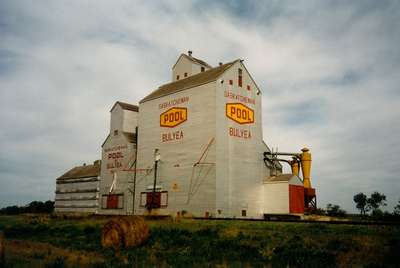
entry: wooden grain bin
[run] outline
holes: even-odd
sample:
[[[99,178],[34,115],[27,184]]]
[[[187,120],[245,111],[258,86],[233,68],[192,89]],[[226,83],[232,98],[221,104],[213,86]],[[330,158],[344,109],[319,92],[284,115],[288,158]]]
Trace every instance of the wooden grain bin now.
[[[111,220],[105,224],[102,230],[101,243],[104,248],[113,248],[117,250],[121,248],[134,247],[138,246],[148,240],[149,234],[149,228],[142,217],[136,216],[130,216],[128,217],[122,217]]]

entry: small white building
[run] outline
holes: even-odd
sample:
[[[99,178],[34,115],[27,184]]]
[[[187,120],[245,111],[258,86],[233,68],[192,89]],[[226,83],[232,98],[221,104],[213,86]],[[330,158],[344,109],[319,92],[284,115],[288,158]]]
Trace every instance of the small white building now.
[[[304,214],[304,189],[302,180],[296,175],[292,174],[280,174],[282,175],[272,176],[268,178],[264,182],[264,214]]]

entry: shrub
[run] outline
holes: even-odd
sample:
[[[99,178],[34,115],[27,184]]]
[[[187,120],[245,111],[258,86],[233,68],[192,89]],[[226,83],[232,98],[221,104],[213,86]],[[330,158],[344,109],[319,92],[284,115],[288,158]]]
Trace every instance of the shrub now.
[[[341,209],[339,205],[329,204],[328,203],[326,211],[328,216],[330,216],[341,217],[346,216],[346,211],[342,209]]]

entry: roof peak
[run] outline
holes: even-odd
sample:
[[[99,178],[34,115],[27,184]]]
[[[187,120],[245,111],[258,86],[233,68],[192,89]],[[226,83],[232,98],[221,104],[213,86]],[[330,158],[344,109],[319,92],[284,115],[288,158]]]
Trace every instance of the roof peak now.
[[[183,53],[180,55],[183,55],[193,62],[198,64],[203,65],[206,67],[210,68],[214,68],[206,62],[202,60],[192,56],[190,52],[190,55],[187,55]]]
[[[179,61],[181,57],[185,57],[186,58],[194,63],[204,66],[208,68],[214,68],[211,65],[206,62],[202,60],[192,56],[192,50],[190,54],[188,50],[188,54],[190,55],[186,55],[185,53],[181,53],[177,60],[173,66],[172,69],[174,69],[176,65]]]
[[[240,60],[238,58],[237,60],[218,66],[197,74],[187,77],[187,78],[168,83],[161,86],[157,89],[148,95],[139,102],[140,103],[166,96],[176,92],[184,90],[204,84],[214,81],[228,69],[234,64]]]
[[[139,110],[139,106],[123,102],[119,101],[118,101],[116,102],[115,102],[110,111],[110,112],[114,109],[117,104],[119,104],[124,110],[128,110],[136,112],[140,111]]]
[[[92,164],[84,164],[80,166],[76,166],[68,171],[58,178],[56,179],[59,180],[74,178],[96,177],[100,175],[101,161],[102,160],[97,160]]]

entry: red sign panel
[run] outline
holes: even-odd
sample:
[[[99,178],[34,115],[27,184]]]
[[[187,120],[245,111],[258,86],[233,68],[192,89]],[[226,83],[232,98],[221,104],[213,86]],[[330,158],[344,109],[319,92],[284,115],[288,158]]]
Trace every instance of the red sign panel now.
[[[107,209],[118,209],[118,197],[120,196],[113,194],[112,195],[108,195],[107,198]]]
[[[304,188],[303,186],[295,185],[289,185],[289,212],[292,213],[304,213]]]

